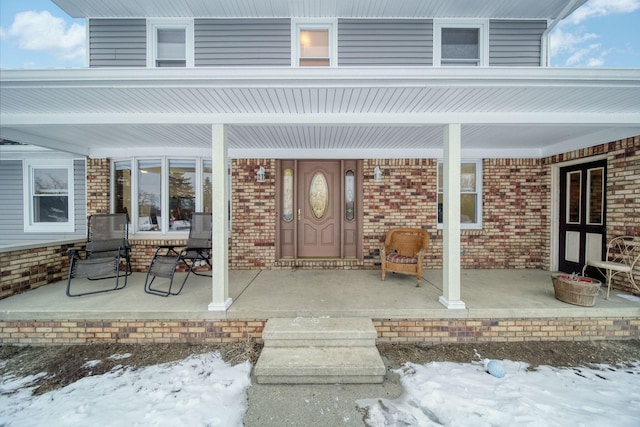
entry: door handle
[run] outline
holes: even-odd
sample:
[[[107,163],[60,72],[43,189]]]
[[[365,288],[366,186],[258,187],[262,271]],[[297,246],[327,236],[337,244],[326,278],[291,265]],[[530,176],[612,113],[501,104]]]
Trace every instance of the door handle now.
[[[301,210],[299,207],[298,212],[298,221],[300,221],[301,217]]]

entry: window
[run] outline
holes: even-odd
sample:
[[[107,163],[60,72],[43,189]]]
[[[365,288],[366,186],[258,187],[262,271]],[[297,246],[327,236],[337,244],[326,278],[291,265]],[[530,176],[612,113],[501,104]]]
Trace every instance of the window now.
[[[193,41],[194,37],[193,24],[192,20],[148,20],[147,67],[194,67],[194,45]]]
[[[193,158],[168,158],[162,157],[115,160],[112,167],[113,197],[112,204],[114,212],[130,214],[130,233],[146,232],[163,234],[167,232],[184,232],[190,229],[191,213],[196,212],[212,212],[212,161],[207,159]]]
[[[131,203],[132,199],[131,195],[132,187],[131,162],[129,161],[114,162],[114,195],[115,193],[114,202],[114,213],[126,213],[130,223],[130,212],[132,212]]]
[[[74,232],[74,187],[73,160],[59,160],[33,161],[25,160],[25,166],[23,170],[23,177],[25,185],[24,199],[24,232]]]
[[[162,169],[160,160],[139,160],[138,167],[137,184],[138,182],[137,203],[138,219],[137,230],[142,231],[160,231],[162,227]]]
[[[333,23],[293,23],[294,35],[292,42],[296,44],[292,48],[294,55],[293,66],[300,67],[326,67],[335,66],[335,49],[336,42],[334,39]]]
[[[195,160],[169,160],[169,212],[170,216],[169,231],[189,230],[191,215],[195,210],[195,190],[196,164]]]
[[[461,228],[472,229],[476,229],[482,227],[482,160],[476,161],[468,161],[462,162],[461,167],[460,185],[461,209],[460,222],[461,220]],[[438,163],[438,226],[441,226],[443,221],[443,164],[440,160]]]
[[[455,21],[437,21],[434,25],[434,65],[447,66],[483,66],[488,64],[488,43],[486,39],[486,22],[482,21],[457,22]]]

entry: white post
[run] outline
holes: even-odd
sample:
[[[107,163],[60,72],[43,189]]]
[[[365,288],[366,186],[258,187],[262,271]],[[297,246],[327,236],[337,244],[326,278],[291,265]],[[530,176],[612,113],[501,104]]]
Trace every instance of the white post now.
[[[439,302],[449,309],[465,309],[465,304],[460,298],[460,219],[460,185],[461,163],[461,124],[448,124],[444,130],[444,153],[443,176],[443,295],[439,297]]]
[[[228,157],[225,130],[225,125],[215,123],[212,127],[212,211],[213,222],[212,243],[212,301],[208,307],[209,311],[226,311],[233,301],[229,296],[228,284],[229,280],[228,263],[228,226],[227,222],[229,193],[228,188],[227,155]]]

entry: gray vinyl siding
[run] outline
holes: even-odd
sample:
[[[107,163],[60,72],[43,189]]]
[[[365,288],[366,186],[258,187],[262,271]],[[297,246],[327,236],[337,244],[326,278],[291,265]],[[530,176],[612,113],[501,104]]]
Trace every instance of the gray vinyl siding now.
[[[9,161],[0,161],[0,200],[3,200],[0,204],[0,232],[2,244],[8,244],[17,243],[16,240],[19,234],[23,234],[23,201],[22,184],[23,178],[22,165],[22,161],[18,160],[13,160]]]
[[[195,48],[195,67],[239,67],[248,66],[271,67],[276,66],[291,67],[291,25],[289,19],[196,19],[194,24]]]
[[[75,233],[24,233],[24,226],[23,164],[21,160],[8,160],[0,162],[0,201],[0,237],[0,246],[43,241],[62,240],[86,237],[86,196],[85,173],[85,160],[75,160],[74,165]]]
[[[431,66],[433,62],[433,20],[379,19],[366,20],[360,19],[339,19],[338,24],[338,63],[339,67],[360,66]]]
[[[147,35],[145,19],[89,19],[89,67],[146,67],[146,43]]]
[[[541,60],[541,38],[543,33],[547,27],[546,21],[505,20],[491,20],[489,31],[489,66],[540,66]]]

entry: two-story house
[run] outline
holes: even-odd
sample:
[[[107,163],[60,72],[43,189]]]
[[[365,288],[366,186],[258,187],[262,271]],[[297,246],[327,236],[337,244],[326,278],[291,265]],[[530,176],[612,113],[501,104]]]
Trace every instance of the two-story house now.
[[[135,269],[145,271],[151,249],[159,242],[185,240],[191,211],[214,212],[212,310],[225,310],[231,302],[228,292],[228,269],[348,269],[377,267],[379,245],[389,227],[423,227],[432,235],[432,252],[426,267],[443,269],[444,289],[440,301],[450,308],[465,307],[460,297],[460,268],[525,268],[578,271],[588,257],[601,258],[607,237],[640,232],[640,129],[640,70],[549,68],[549,31],[587,0],[492,1],[410,0],[242,0],[197,0],[106,2],[99,0],[53,0],[71,16],[87,20],[87,68],[63,70],[3,70],[0,82],[0,138],[28,145],[0,145],[0,226],[6,257],[22,250],[73,244],[85,236],[86,216],[98,212],[128,212]],[[6,272],[13,290],[31,286],[15,271]],[[65,264],[48,260],[62,272]]]

